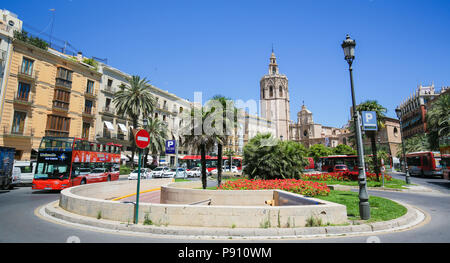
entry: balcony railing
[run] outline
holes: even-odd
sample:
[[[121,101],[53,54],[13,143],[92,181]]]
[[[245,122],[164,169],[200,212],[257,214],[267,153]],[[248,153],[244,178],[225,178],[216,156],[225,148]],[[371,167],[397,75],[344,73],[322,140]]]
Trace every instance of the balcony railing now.
[[[114,140],[127,141],[127,136],[125,134],[119,133],[113,133],[107,130],[103,130],[103,132],[97,134],[97,138],[110,139]]]
[[[59,109],[63,110],[68,111],[69,107],[69,103],[67,102],[56,100],[54,100],[53,103],[53,108]]]
[[[113,94],[115,93],[115,88],[114,88],[111,86],[107,86],[102,90],[105,92],[107,92]]]
[[[37,78],[37,73],[39,73],[32,68],[34,67],[26,68],[22,66],[18,66],[18,74],[17,76],[23,79],[25,79],[31,81],[35,81]]]
[[[28,130],[23,130],[21,131],[17,129],[16,130],[12,127],[8,126],[3,126],[3,136],[10,137],[30,137],[34,136],[34,128],[32,128]]]
[[[56,77],[56,80],[55,85],[59,87],[68,88],[66,89],[71,89],[72,85],[72,81],[67,80],[62,78]]]
[[[106,107],[107,106],[103,107],[103,108],[102,112],[105,113],[113,115],[115,114],[114,111],[115,110],[111,107]]]
[[[25,105],[29,105],[33,104],[34,101],[31,96],[31,92],[29,92],[27,96],[19,95],[18,92],[15,92],[14,97],[14,102]]]
[[[93,109],[94,108],[85,108],[82,114],[84,115],[82,116],[88,117],[92,117],[94,116]]]

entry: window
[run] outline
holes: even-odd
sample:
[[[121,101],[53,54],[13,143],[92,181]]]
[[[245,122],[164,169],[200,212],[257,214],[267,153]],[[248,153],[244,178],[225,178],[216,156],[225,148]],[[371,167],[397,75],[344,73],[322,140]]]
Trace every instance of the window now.
[[[92,112],[93,102],[90,100],[85,100],[85,108],[84,113],[91,114],[92,114]]]
[[[47,122],[46,131],[46,135],[48,136],[63,137],[68,135],[70,126],[70,118],[56,115],[48,115]]]
[[[21,134],[23,134],[25,121],[26,117],[26,113],[25,112],[15,111],[14,114],[14,116],[12,128],[12,133]]]
[[[111,99],[109,98],[107,98],[105,102],[105,107],[108,111],[109,110],[111,102]]]
[[[108,79],[107,82],[107,86],[110,87],[112,86],[113,82],[113,80],[112,79]]]
[[[82,138],[88,139],[89,137],[89,135],[90,123],[83,122],[82,133]]]
[[[90,80],[87,80],[86,94],[87,93],[93,94],[94,92],[94,81]]]
[[[279,88],[279,96],[282,97],[283,95],[283,91],[281,85]]]
[[[273,87],[271,86],[269,87],[269,91],[270,95],[269,93],[270,97],[273,97]]]
[[[30,84],[25,83],[21,82],[19,82],[17,94],[16,95],[16,99],[27,101],[28,101],[29,94],[30,90]]]
[[[21,68],[21,72],[19,72],[23,74],[30,75],[31,77],[32,73],[33,63],[35,61],[25,58],[24,57],[22,63]]]
[[[53,107],[61,108],[64,109],[68,109],[69,107],[70,96],[70,92],[68,91],[63,90],[59,89],[55,89],[54,92]]]
[[[72,74],[73,72],[64,68],[60,67],[61,68],[58,68],[57,74],[57,78],[60,78],[68,81],[72,81]]]

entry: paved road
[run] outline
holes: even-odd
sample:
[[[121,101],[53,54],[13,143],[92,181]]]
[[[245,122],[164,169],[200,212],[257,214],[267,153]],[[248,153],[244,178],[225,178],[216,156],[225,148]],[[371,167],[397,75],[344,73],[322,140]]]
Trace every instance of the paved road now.
[[[140,242],[156,242],[160,243],[177,242],[206,242],[198,238],[194,240],[145,237],[133,234],[117,234],[108,232],[88,230],[81,228],[58,224],[45,220],[35,214],[35,209],[59,198],[59,192],[37,191],[32,191],[30,187],[20,187],[12,190],[0,192],[0,242],[23,242],[42,243],[47,242],[62,243],[72,236],[77,236],[81,242],[100,243],[119,242],[123,243]],[[406,231],[379,235],[380,242],[396,242],[400,243],[409,242],[450,242],[450,229],[449,225],[450,211],[450,193],[447,182],[436,179],[413,178],[413,183],[431,187],[440,192],[422,193],[408,193],[373,191],[369,191],[369,195],[375,195],[389,198],[413,205],[421,209],[431,216],[431,221],[420,227]],[[303,239],[289,240],[272,240],[268,241],[250,240],[224,240],[228,242],[294,242],[366,242],[368,236],[361,236],[357,237],[347,237],[316,239],[307,240]],[[208,240],[208,242],[218,242],[218,240]],[[393,177],[402,178],[400,174]]]

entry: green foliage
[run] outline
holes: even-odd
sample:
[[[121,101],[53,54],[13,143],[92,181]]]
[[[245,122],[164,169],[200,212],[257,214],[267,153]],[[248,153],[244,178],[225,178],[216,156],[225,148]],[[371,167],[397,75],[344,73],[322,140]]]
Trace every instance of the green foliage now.
[[[306,220],[306,222],[305,226],[308,227],[318,227],[322,226],[322,221],[319,217],[311,216]]]
[[[409,138],[404,141],[405,151],[407,153],[421,151],[426,151],[430,150],[430,146],[429,139],[427,134],[418,134]]]
[[[301,144],[291,141],[281,141],[273,137],[269,132],[265,134],[258,134],[250,140],[248,144],[244,146],[243,163],[245,166],[243,173],[247,175],[251,179],[255,178],[270,179],[275,179],[298,178],[303,169],[307,164],[307,160],[303,157],[307,157],[307,149]]]
[[[338,155],[356,155],[357,153],[358,152],[351,147],[347,145],[341,144],[339,144],[339,145],[332,149],[333,150],[333,154]]]
[[[97,69],[98,71],[98,62],[92,58],[84,58],[82,62],[89,65],[94,67],[96,71]]]
[[[123,165],[121,166],[120,167],[120,175],[123,175],[130,174],[131,170],[130,167]]]
[[[42,49],[47,50],[49,46],[49,44],[45,41],[37,37],[30,36],[27,34],[29,33],[24,30],[21,31],[23,32],[15,31],[14,32],[14,38],[30,44]]]
[[[144,217],[144,221],[143,224],[146,225],[153,225],[153,223],[151,219],[149,217],[149,213],[147,213],[149,212],[145,213]]]
[[[450,94],[443,94],[439,96],[439,98],[431,105],[430,109],[428,109],[426,117],[427,120],[428,138],[430,145],[431,150],[439,150],[439,137],[446,137],[450,136]]]
[[[319,162],[319,158],[324,156],[328,156],[333,154],[333,150],[332,149],[321,144],[316,144],[309,147],[308,151],[308,155],[309,157],[313,157],[315,162]]]

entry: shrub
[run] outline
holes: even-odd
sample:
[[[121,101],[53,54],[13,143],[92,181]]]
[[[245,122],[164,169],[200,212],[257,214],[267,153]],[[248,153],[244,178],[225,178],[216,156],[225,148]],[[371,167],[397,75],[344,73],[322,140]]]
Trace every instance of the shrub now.
[[[258,177],[264,179],[276,179],[297,178],[297,180],[300,174],[308,163],[306,159],[305,159],[307,151],[305,147],[297,142],[289,141],[281,141],[275,138],[269,133],[265,134],[259,134],[254,137],[244,147],[243,152],[243,163],[245,166],[243,173],[252,179]]]

